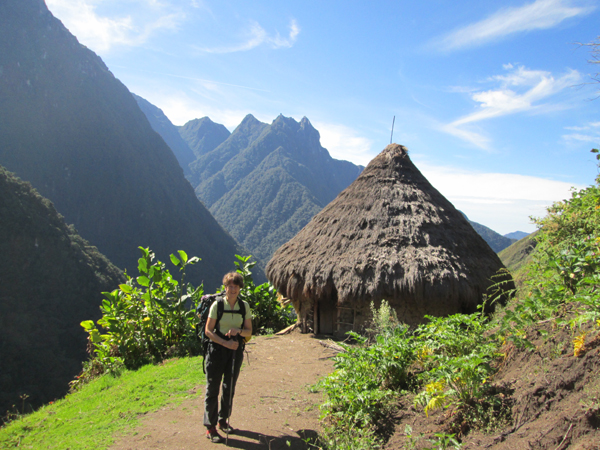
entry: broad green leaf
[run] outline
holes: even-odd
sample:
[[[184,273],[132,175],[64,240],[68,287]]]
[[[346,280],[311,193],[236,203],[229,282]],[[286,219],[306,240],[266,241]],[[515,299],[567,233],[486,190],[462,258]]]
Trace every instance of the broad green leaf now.
[[[122,291],[129,294],[133,291],[132,287],[126,284],[120,284],[119,287],[121,290]]]
[[[145,276],[141,276],[137,277],[137,282],[142,286],[147,287],[149,286],[150,280]]]
[[[171,254],[170,257],[172,263],[177,267],[179,267],[181,265],[181,261],[173,254]]]
[[[95,329],[95,325],[93,321],[91,320],[85,320],[87,321],[82,321],[80,324],[85,330],[89,332],[90,330]]]
[[[143,258],[140,258],[138,261],[138,271],[141,273],[147,273],[148,269],[147,262],[147,260]]]
[[[180,254],[181,261],[185,264],[188,260],[188,256],[186,252],[182,250],[178,250],[179,256]]]

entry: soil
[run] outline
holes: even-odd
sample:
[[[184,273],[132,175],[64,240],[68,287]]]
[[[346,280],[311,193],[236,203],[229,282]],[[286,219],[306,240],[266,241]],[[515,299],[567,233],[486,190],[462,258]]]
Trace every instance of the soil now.
[[[461,416],[451,409],[434,411],[427,417],[421,409],[415,409],[409,396],[400,397],[395,413],[385,425],[386,442],[383,449],[455,448],[434,446],[435,433],[456,433],[464,450],[484,449],[501,450],[600,450],[600,339],[597,327],[588,329],[584,350],[577,358],[573,353],[573,333],[568,329],[556,329],[549,323],[543,323],[528,333],[536,347],[532,350],[520,350],[510,344],[503,349],[505,356],[492,383],[497,398],[501,399],[506,413],[504,423],[500,414],[492,412],[487,416],[499,420],[495,427],[486,431],[471,429]],[[309,387],[333,370],[333,351],[321,345],[319,339],[296,331],[289,335],[253,338],[247,347],[249,357],[240,375],[231,422],[239,433],[229,436],[228,446],[243,449],[308,449],[321,429],[318,406],[322,399],[321,394],[309,392]],[[200,449],[219,448],[204,438],[203,415],[203,386],[198,386],[200,395],[174,408],[167,408],[146,416],[134,434],[123,437],[110,450],[151,449]],[[406,425],[413,431],[407,435]]]
[[[321,393],[311,393],[309,388],[321,378],[333,370],[332,356],[336,353],[319,343],[320,339],[295,331],[284,336],[255,336],[246,346],[247,353],[238,381],[230,423],[237,433],[228,436],[228,447],[251,450],[258,449],[276,450],[281,449],[302,450],[310,448],[307,442],[314,439],[320,430],[318,406],[322,398]],[[214,444],[205,438],[205,428],[203,424],[204,385],[197,387],[199,395],[175,407],[168,407],[141,418],[141,424],[130,435],[124,436],[112,446],[111,450],[165,449],[171,450],[194,449],[218,449],[222,444]]]
[[[492,381],[497,397],[502,399],[510,418],[502,426],[484,432],[480,430],[470,430],[460,416],[449,411],[439,410],[428,417],[420,410],[415,409],[409,399],[399,405],[394,435],[383,448],[388,449],[433,447],[431,440],[435,440],[434,433],[457,433],[462,443],[462,450],[488,449],[497,450],[519,450],[524,449],[547,450],[600,450],[600,341],[597,328],[588,330],[584,351],[578,357],[574,356],[573,334],[569,328],[557,329],[550,323],[543,323],[528,332],[529,337],[536,346],[531,350],[519,350],[511,344],[502,349],[505,355],[498,372]],[[412,426],[412,433],[409,437],[405,431],[406,424]]]

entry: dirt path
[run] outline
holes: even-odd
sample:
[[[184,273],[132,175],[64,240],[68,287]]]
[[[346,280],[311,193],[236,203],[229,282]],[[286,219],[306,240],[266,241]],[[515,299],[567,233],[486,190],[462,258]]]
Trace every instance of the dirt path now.
[[[308,387],[333,370],[332,351],[319,344],[319,339],[293,331],[290,335],[253,338],[246,348],[248,353],[238,381],[231,420],[231,425],[239,431],[236,435],[229,435],[228,447],[251,450],[258,449],[276,450],[281,449],[299,450],[309,448],[304,440],[315,437],[320,428],[318,406],[322,394],[309,393]],[[198,386],[199,396],[174,408],[166,408],[142,418],[142,424],[134,430],[134,434],[123,437],[110,450],[167,449],[171,450],[196,449],[215,449],[226,444],[212,444],[204,437],[203,412],[204,386]]]

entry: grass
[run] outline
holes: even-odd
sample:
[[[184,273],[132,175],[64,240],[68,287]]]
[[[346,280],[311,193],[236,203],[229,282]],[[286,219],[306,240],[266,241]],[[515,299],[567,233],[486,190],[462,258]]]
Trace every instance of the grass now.
[[[139,418],[149,412],[155,411],[167,405],[176,405],[185,399],[197,397],[203,391],[195,389],[205,382],[201,357],[168,360],[158,366],[148,365],[136,371],[127,371],[117,378],[107,375],[101,377],[82,387],[79,391],[69,394],[65,398],[43,407],[31,414],[17,419],[0,429],[0,448],[45,449],[107,449],[121,435],[132,431],[139,423]]]

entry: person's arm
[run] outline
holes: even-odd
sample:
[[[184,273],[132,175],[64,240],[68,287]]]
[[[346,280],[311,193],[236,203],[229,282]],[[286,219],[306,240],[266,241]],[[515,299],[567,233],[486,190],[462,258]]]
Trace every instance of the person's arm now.
[[[233,339],[231,340],[227,340],[220,337],[214,332],[216,326],[217,320],[209,317],[206,324],[205,329],[205,335],[212,341],[216,343],[232,350],[237,350],[239,345],[238,341]]]
[[[242,328],[234,328],[230,329],[226,335],[229,337],[231,337],[239,335],[243,337],[248,337],[252,336],[252,322],[250,318],[246,318],[243,323]],[[208,327],[208,322],[207,325]]]

